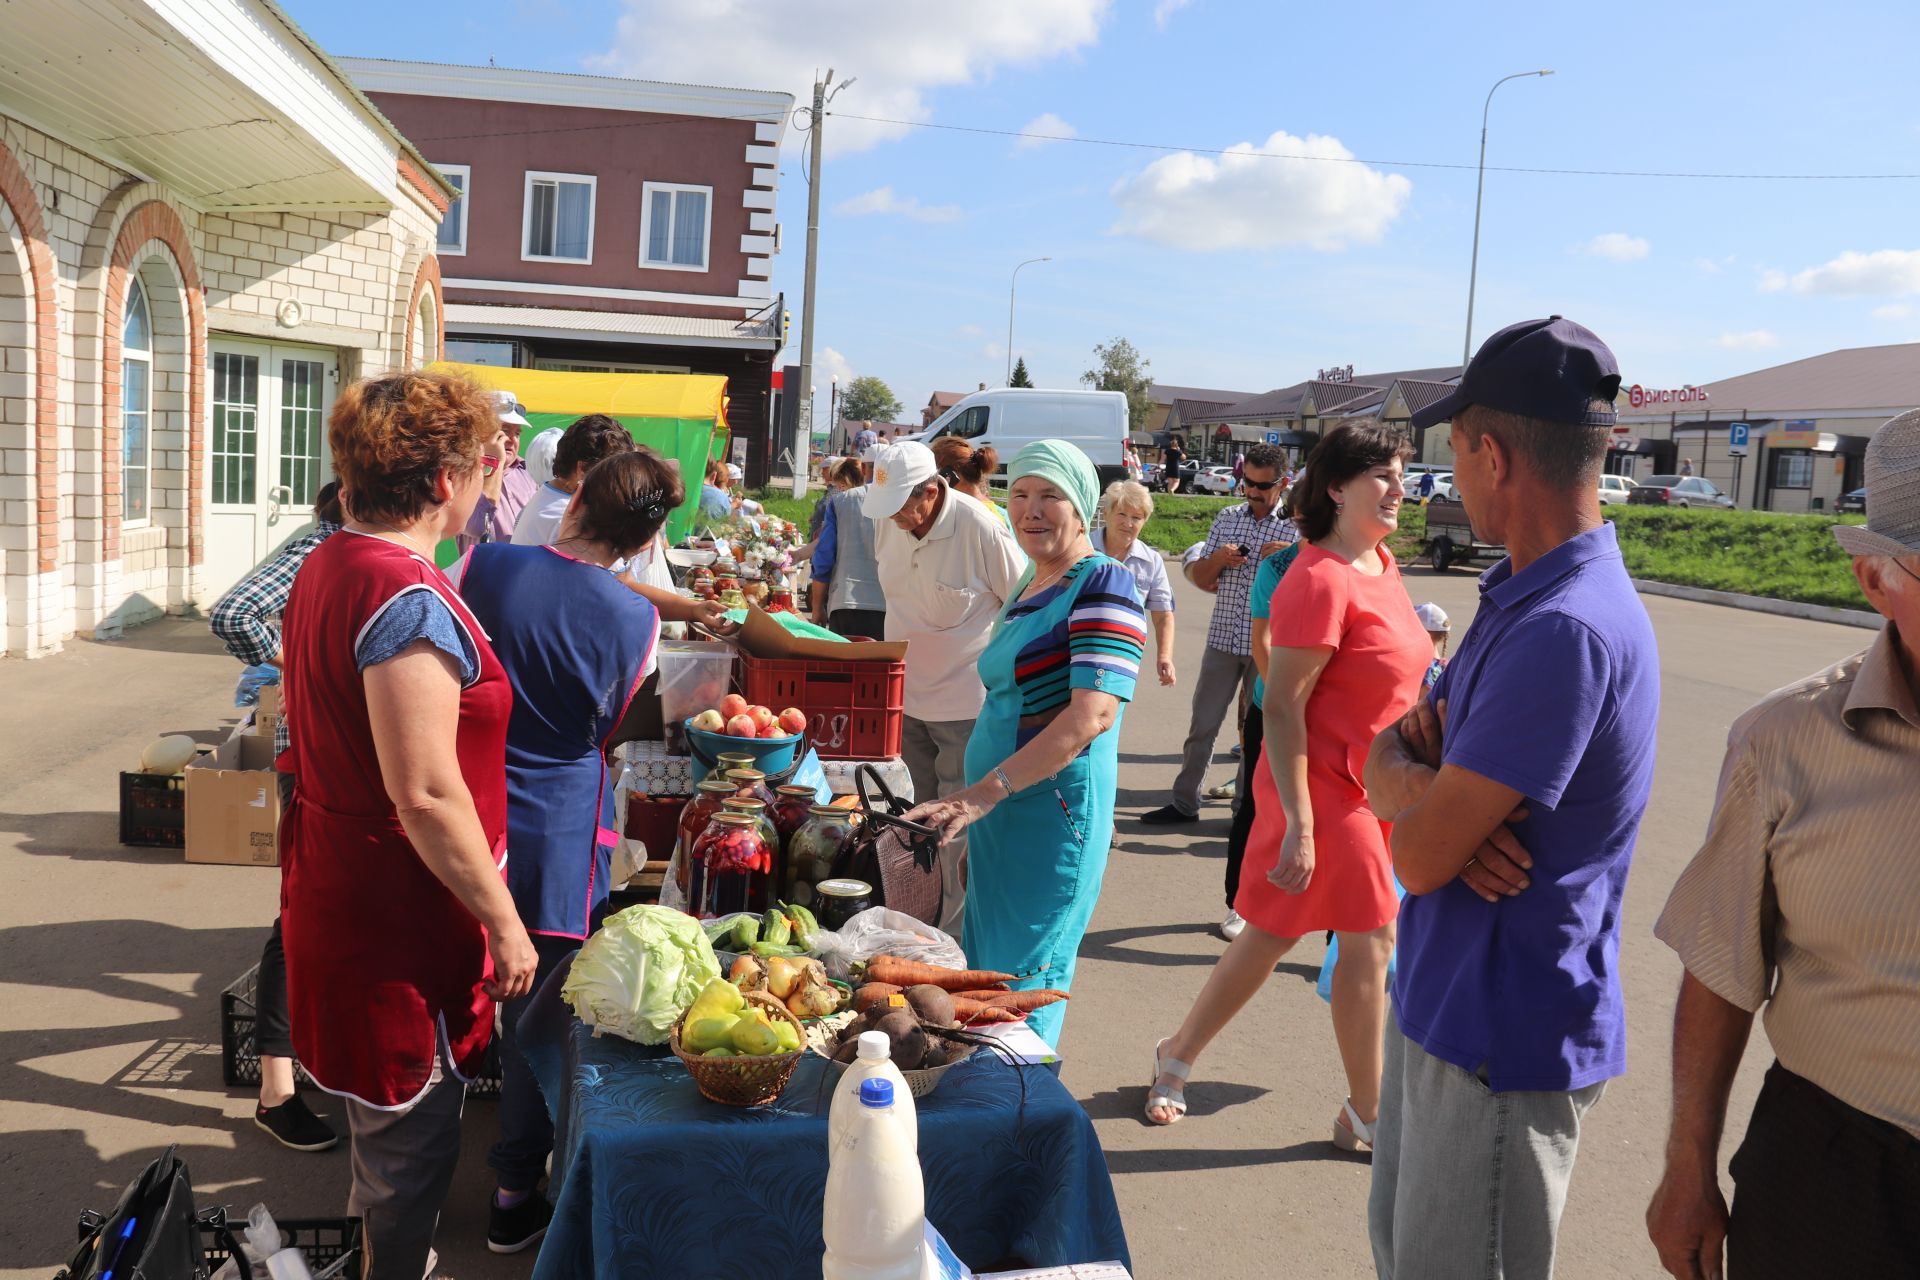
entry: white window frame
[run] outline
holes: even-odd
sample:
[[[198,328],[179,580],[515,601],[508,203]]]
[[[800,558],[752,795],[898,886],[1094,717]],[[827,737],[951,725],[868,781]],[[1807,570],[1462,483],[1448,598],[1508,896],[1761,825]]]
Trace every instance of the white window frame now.
[[[440,256],[465,256],[467,249],[469,221],[468,216],[471,197],[471,166],[462,164],[436,164],[435,168],[445,175],[451,176],[457,174],[460,180],[460,195],[449,215],[457,211],[459,222],[459,238],[456,246],[438,245],[437,252]]]
[[[152,524],[153,468],[153,399],[155,328],[152,297],[135,271],[129,275],[129,290],[122,307],[124,333],[124,316],[137,289],[143,302],[147,318],[147,345],[143,350],[122,345],[120,353],[122,366],[120,381],[122,393],[121,411],[122,453],[120,460],[122,496],[121,519],[123,529],[141,528]],[[141,438],[145,455],[144,464],[139,470],[145,489],[144,516],[129,518],[125,512],[131,493],[127,477],[125,444],[126,420],[132,413],[139,413],[142,423]],[[131,361],[145,366],[144,403],[136,407],[127,400],[125,366]]]
[[[645,270],[662,270],[695,273],[706,273],[710,271],[713,257],[711,228],[713,213],[713,187],[707,186],[659,182],[644,182],[642,192],[641,226],[638,249],[638,265]],[[659,262],[649,259],[647,255],[650,240],[652,197],[656,192],[697,192],[705,195],[705,217],[703,225],[703,258],[700,266]]]
[[[526,171],[523,188],[523,216],[519,247],[521,261],[591,265],[593,258],[597,213],[597,175],[542,171]],[[531,197],[535,184],[540,182],[585,184],[589,189],[589,201],[587,237],[587,253],[585,257],[571,257],[531,254],[527,252],[527,241],[531,223]],[[556,217],[558,203],[556,190]]]

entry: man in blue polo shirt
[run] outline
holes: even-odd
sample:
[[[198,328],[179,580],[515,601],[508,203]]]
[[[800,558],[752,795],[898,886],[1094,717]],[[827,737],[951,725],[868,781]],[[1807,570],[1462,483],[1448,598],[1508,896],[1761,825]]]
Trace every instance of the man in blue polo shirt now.
[[[1399,920],[1398,962],[1374,1148],[1370,1224],[1376,1267],[1383,1280],[1551,1276],[1557,1231],[1584,1117],[1610,1079],[1624,1073],[1626,1032],[1618,962],[1621,903],[1631,855],[1651,785],[1659,693],[1657,643],[1595,496],[1620,379],[1613,353],[1588,329],[1554,316],[1512,326],[1491,337],[1470,363],[1456,391],[1413,418],[1419,428],[1451,420],[1456,486],[1480,535],[1510,553],[1481,579],[1479,612],[1432,697],[1377,739],[1365,773],[1371,804],[1392,829],[1393,867],[1408,892]]]

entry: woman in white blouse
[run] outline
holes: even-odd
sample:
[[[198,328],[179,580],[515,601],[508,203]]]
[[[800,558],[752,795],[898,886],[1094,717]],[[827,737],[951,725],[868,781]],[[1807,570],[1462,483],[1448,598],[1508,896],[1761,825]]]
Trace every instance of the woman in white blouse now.
[[[1173,596],[1163,555],[1138,541],[1141,531],[1153,512],[1153,497],[1142,484],[1129,480],[1113,482],[1104,492],[1100,505],[1102,527],[1094,531],[1091,539],[1095,550],[1121,563],[1130,571],[1150,620],[1155,640],[1158,676],[1163,687],[1176,683],[1174,660],[1175,625]]]

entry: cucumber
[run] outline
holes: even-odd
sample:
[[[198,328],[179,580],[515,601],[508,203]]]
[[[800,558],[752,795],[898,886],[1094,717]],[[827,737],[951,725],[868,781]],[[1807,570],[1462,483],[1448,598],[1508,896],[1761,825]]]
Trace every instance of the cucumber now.
[[[820,931],[820,926],[814,914],[805,905],[782,904],[785,911],[802,927],[804,932],[809,936]]]
[[[762,941],[752,944],[751,951],[753,955],[763,958],[779,956],[791,958],[805,954],[802,948],[790,945]]]
[[[727,948],[737,953],[746,953],[758,940],[759,919],[751,916],[743,916],[733,924],[731,931],[731,945]]]
[[[792,937],[791,927],[785,915],[778,910],[770,908],[762,918],[759,931],[759,941],[780,946],[788,944]]]

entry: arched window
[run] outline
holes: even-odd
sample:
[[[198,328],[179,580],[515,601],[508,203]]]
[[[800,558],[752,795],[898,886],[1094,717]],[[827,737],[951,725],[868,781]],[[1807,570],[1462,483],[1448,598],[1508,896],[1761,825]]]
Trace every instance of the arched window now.
[[[432,291],[428,288],[423,293],[414,323],[414,349],[412,353],[412,363],[416,368],[423,367],[435,360],[438,333]]]
[[[150,512],[151,460],[152,329],[146,293],[138,277],[132,277],[129,284],[121,336],[121,382],[123,417],[123,520],[130,523],[147,520]]]

